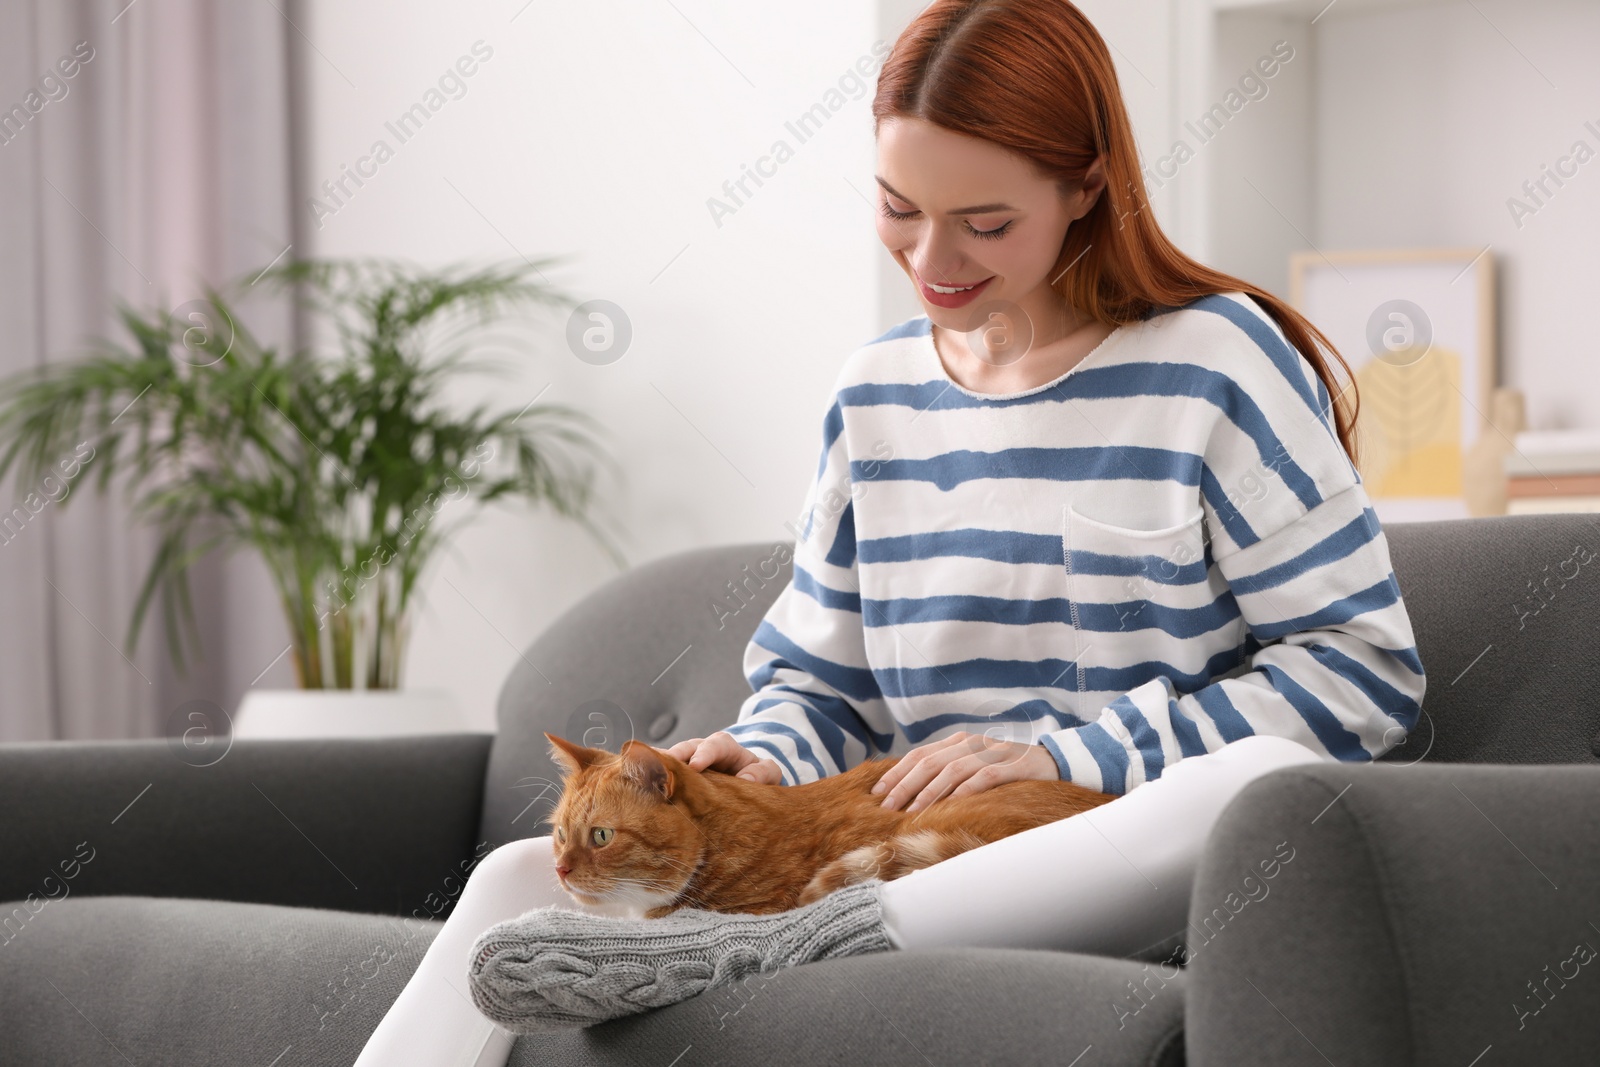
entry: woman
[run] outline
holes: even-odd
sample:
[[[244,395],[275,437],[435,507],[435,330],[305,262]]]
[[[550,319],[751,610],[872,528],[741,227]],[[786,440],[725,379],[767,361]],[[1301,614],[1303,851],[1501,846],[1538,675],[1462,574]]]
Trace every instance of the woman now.
[[[730,728],[668,749],[691,766],[793,785],[840,772],[876,755],[902,756],[884,778],[885,804],[910,810],[1022,778],[1064,778],[1119,796],[1096,810],[1001,840],[891,882],[869,880],[778,916],[738,917],[687,909],[654,921],[578,908],[558,887],[548,837],[507,844],[486,859],[361,1063],[502,1063],[510,1042],[467,1002],[514,1031],[581,1025],[670,1003],[761,970],[853,953],[948,945],[1037,947],[1151,957],[1180,944],[1198,851],[1218,813],[1247,782],[1277,767],[1324,760],[1371,760],[1402,740],[1418,716],[1426,680],[1380,528],[1353,462],[1354,417],[1307,321],[1262,289],[1188,260],[1160,231],[1145,199],[1135,146],[1105,42],[1066,0],[934,0],[898,39],[875,94],[878,231],[927,311],[861,348],[846,362],[824,421],[823,452],[797,545],[793,578],[760,625],[745,659],[754,692]],[[575,985],[558,971],[575,957],[588,977]],[[541,995],[539,974],[561,985],[559,1006]]]

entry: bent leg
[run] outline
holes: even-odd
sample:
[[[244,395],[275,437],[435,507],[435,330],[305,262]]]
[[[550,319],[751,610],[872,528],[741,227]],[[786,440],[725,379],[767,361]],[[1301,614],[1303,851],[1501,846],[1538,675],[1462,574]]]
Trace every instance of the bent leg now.
[[[484,857],[472,872],[454,909],[425,954],[422,962],[363,1049],[355,1067],[503,1067],[516,1037],[487,1019],[473,1004],[467,978],[472,945],[487,928],[533,909],[553,905],[601,915],[631,913],[580,904],[563,890],[555,874],[551,837],[544,836],[507,843]]]
[[[1126,957],[1140,954],[1181,934],[1186,925],[1192,882],[1206,837],[1224,807],[1249,781],[1275,768],[1325,759],[1296,741],[1272,735],[1250,735],[1211,753],[1188,757],[1168,767],[1160,777],[1090,811],[1006,837],[883,884],[880,893],[888,936],[897,948],[966,946],[1044,948]]]

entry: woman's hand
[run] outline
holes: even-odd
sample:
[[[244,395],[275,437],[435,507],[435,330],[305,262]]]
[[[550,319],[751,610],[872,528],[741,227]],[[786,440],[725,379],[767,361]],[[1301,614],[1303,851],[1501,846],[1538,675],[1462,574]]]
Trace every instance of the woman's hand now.
[[[896,809],[905,798],[913,798],[905,808],[908,813],[922,810],[938,800],[975,794],[1006,782],[1024,780],[1060,780],[1060,773],[1053,756],[1042,745],[997,740],[989,736],[962,731],[907,752],[882,776],[871,792],[888,793],[882,806]]]
[[[696,771],[711,769],[728,773],[744,779],[764,784],[782,784],[782,770],[774,760],[759,757],[739,745],[732,735],[724,731],[717,731],[704,738],[692,738],[679,742],[668,749],[656,749],[679,759]]]

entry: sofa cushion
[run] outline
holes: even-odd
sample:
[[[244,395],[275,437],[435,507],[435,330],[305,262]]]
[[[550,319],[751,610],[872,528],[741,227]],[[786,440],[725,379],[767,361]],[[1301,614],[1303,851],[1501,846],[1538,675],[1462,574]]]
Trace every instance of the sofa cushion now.
[[[0,1002],[7,1006],[0,1067],[163,1063],[167,1067],[231,1064],[288,1067],[349,1067],[416,968],[441,924],[327,910],[182,899],[98,897],[51,901],[26,920],[13,916],[20,904],[0,905],[12,918],[0,948]],[[1091,1047],[1084,1064],[1177,1067],[1182,1064],[1183,975],[1138,962],[1040,950],[932,949],[883,953],[809,964],[715,990],[670,1007],[583,1030],[519,1038],[510,1065],[661,1063],[695,1063],[917,1064],[946,1063],[1066,1064]]]
[[[617,753],[630,737],[661,747],[730,726],[751,688],[742,673],[742,654],[760,619],[790,578],[790,547],[782,542],[725,546],[680,553],[628,571],[589,595],[546,629],[517,662],[500,692],[497,728],[484,789],[481,838],[496,845],[543,832],[538,823],[554,809],[561,777],[550,758],[545,730],[575,742]]]
[[[726,1064],[886,1065],[971,1064],[1181,1067],[1184,972],[1145,963],[1045,950],[963,948],[903,950],[810,963],[707,992],[678,1004],[582,1030],[518,1038],[508,1067],[595,1066],[615,1064],[701,1065]]]
[[[1420,718],[1405,743],[1388,751],[1383,762],[1596,763],[1600,728],[1600,672],[1593,668],[1593,651],[1600,643],[1600,537],[1593,514],[1530,515],[1386,524],[1392,562],[1428,677]]]
[[[221,1064],[291,1067],[349,1067],[419,963],[442,923],[306,908],[198,900],[108,896],[74,897],[34,905],[35,914],[20,902],[0,905],[5,927],[0,945],[0,1003],[5,1005],[5,1034],[0,1040],[0,1066],[103,1067],[128,1063],[205,1067]]]

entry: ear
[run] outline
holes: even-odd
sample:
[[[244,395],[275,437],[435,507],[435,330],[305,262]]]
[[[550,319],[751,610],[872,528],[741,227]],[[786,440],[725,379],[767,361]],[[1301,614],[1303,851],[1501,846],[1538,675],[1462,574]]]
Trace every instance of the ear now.
[[[621,753],[623,764],[622,773],[624,777],[636,783],[646,792],[668,801],[672,798],[675,787],[675,775],[654,748],[634,738],[624,743]]]
[[[587,767],[595,761],[599,754],[597,750],[577,745],[545,731],[544,735],[550,743],[552,760],[562,769],[564,777],[572,775]]]
[[[1102,154],[1095,159],[1087,170],[1079,187],[1068,194],[1072,202],[1068,209],[1073,222],[1087,215],[1101,197],[1108,181],[1105,170],[1107,158]]]

